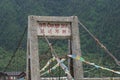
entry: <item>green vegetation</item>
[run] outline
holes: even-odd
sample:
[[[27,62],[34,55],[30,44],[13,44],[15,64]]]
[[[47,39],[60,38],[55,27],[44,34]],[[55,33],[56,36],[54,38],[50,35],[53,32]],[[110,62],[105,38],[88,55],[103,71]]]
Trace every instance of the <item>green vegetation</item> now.
[[[119,56],[120,48],[120,26],[120,22],[119,24],[120,18],[120,1],[118,0],[1,0],[0,3],[0,71],[2,71],[10,59],[10,58],[14,51],[24,30],[27,25],[27,19],[28,15],[52,16],[70,16],[74,15],[78,16],[79,20],[100,40],[113,54],[119,61],[120,59],[120,54]],[[106,54],[104,50],[100,48],[84,29],[80,26],[80,32],[81,46],[83,57],[84,57],[91,62],[95,62],[97,64],[111,68],[116,70],[120,70],[120,67],[116,65],[114,61],[110,58],[108,54]],[[14,64],[7,70],[16,70],[18,67],[20,71],[25,69],[26,43],[26,39],[27,35],[26,35],[17,54],[16,54],[18,62],[13,62]],[[96,69],[86,73],[85,74],[86,77],[93,77],[112,76],[120,76],[118,75],[100,70]],[[61,52],[62,54],[66,53],[67,41],[54,41],[52,42],[56,42],[55,47],[57,51],[57,52]],[[43,42],[39,44],[45,48],[40,48],[41,54],[45,52],[48,49],[45,47],[49,47],[42,41]],[[85,64],[84,64],[85,68],[85,70],[89,70],[92,67]],[[13,66],[18,65],[17,68]],[[20,65],[23,68],[19,68]]]

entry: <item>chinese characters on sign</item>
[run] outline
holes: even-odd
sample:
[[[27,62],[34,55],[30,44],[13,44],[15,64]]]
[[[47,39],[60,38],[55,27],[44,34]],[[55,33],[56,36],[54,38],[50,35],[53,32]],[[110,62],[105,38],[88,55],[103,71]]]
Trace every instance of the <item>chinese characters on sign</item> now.
[[[71,35],[70,24],[71,23],[55,23],[43,22],[39,22],[38,25],[38,35],[41,36],[45,35],[48,36],[70,36]]]

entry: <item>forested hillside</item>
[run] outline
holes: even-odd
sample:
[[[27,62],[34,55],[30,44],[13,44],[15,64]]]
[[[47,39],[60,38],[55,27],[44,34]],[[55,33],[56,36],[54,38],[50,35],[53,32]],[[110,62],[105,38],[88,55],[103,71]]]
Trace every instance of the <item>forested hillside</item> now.
[[[99,39],[113,54],[119,61],[120,59],[120,34],[120,21],[120,0],[0,0],[0,59],[2,63],[2,61],[6,61],[5,63],[7,63],[7,59],[8,61],[10,55],[12,55],[21,36],[22,35],[25,28],[28,24],[27,22],[29,14],[30,15],[49,16],[74,16],[72,15],[78,16],[79,20]],[[89,60],[95,60],[95,62],[97,62],[96,58],[94,58],[95,55],[99,55],[104,61],[101,63],[103,65],[111,66],[108,62],[113,61],[95,42],[89,35],[81,26],[80,28],[80,33],[81,47],[83,55],[84,56]],[[26,51],[26,42],[27,32],[26,34],[23,41],[21,46],[22,50]],[[5,64],[1,65],[0,66],[1,71],[5,65]],[[108,59],[109,61],[106,63],[104,62]],[[61,50],[65,50],[63,49],[58,49]],[[56,43],[60,44],[59,42]],[[6,58],[3,57],[7,56]],[[112,65],[116,66],[115,64]],[[7,52],[5,53],[2,52]],[[91,53],[91,57],[90,55]]]

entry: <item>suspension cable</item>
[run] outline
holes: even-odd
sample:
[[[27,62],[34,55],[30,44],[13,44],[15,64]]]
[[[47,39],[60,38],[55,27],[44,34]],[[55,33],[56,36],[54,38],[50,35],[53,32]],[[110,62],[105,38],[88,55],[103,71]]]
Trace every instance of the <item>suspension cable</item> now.
[[[13,53],[13,54],[10,59],[8,63],[5,67],[3,71],[4,73],[6,71],[8,67],[11,63],[16,54],[16,53],[18,50],[23,40],[25,34],[27,30],[27,27],[25,27],[24,31],[21,37],[15,50]]]
[[[104,49],[111,58],[113,58],[113,59],[119,67],[120,65],[120,61],[118,61],[118,59],[105,47],[93,34],[87,29],[85,25],[83,25],[80,21],[78,22],[89,34],[100,46],[100,47]]]

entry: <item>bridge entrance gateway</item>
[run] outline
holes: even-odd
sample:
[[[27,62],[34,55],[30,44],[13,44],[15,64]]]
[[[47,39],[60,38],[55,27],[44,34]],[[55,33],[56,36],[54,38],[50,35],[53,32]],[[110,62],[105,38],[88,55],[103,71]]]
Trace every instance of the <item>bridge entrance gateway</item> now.
[[[38,45],[38,37],[44,37],[44,36],[48,38],[57,39],[55,38],[60,39],[68,39],[69,41],[69,45],[68,45],[70,49],[69,50],[69,54],[75,54],[81,56],[80,43],[79,35],[78,20],[77,16],[64,17],[46,16],[29,16],[28,19],[28,29],[27,46],[27,80],[41,80],[40,75],[39,68],[41,67],[38,65],[42,63],[39,63]],[[83,77],[83,71],[82,62],[75,60],[70,59],[68,65],[70,72],[71,73],[75,80],[82,79]]]
[[[86,63],[95,67],[98,68],[112,72],[118,74],[120,74],[120,72],[118,71],[113,70],[108,68],[105,68],[101,66],[91,63],[85,60],[83,59],[85,58],[80,57],[81,55],[80,42],[79,33],[78,22],[93,38],[98,41],[101,46],[101,43],[89,32],[88,31],[86,27],[81,23],[78,20],[77,16],[64,17],[48,16],[29,16],[28,19],[28,29],[27,46],[27,63],[26,72],[27,80],[49,80],[49,78],[44,79],[39,76],[43,75],[40,73],[40,68],[39,64],[42,64],[39,62],[39,58],[38,39],[40,37],[44,37],[48,44],[52,52],[53,48],[52,47],[49,43],[48,38],[51,39],[68,39],[68,45],[69,49],[68,53],[69,57],[71,56],[72,58],[69,58],[68,63],[68,65],[69,71],[67,70],[67,79],[69,80],[73,80],[74,77],[74,80],[120,80],[120,77],[116,77],[98,78],[84,78],[82,62]],[[64,60],[57,58],[55,58],[56,60],[60,65],[62,69],[66,72],[66,68],[64,64],[62,64],[62,60],[63,62]],[[51,78],[54,80],[59,80],[55,78]],[[66,80],[63,76],[62,80]],[[53,52],[54,54],[57,54],[54,51]],[[74,54],[78,56],[71,55]],[[53,57],[57,57],[55,55]]]

